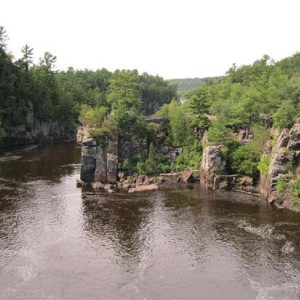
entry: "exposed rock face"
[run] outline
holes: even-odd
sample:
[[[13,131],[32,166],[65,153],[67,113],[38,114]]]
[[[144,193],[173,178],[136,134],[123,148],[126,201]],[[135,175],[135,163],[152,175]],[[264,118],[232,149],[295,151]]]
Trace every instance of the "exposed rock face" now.
[[[288,143],[287,148],[290,150],[299,151],[300,149],[300,118],[299,118],[291,129],[289,133],[290,138]]]
[[[222,155],[221,150],[222,146],[208,146],[204,149],[203,153],[202,162],[200,169],[200,180],[201,184],[207,188],[214,189],[215,189],[214,185],[214,181],[215,177],[223,171],[225,167],[225,162],[222,158]]]
[[[92,144],[84,144],[82,145],[81,154],[81,173],[80,177],[82,181],[86,183],[90,183],[94,181],[94,176],[96,164],[96,149],[97,151],[96,143]]]
[[[250,125],[248,125],[243,128],[244,129],[239,130],[239,131],[236,136],[237,140],[241,143],[246,143],[253,139],[253,135],[254,136],[252,131],[251,130]]]
[[[98,145],[96,149],[96,158],[95,156],[96,161],[95,166],[95,170],[94,181],[106,183],[107,181],[107,157],[106,148],[100,145]]]
[[[123,140],[120,141],[120,159],[123,161],[127,159],[130,159],[133,155],[138,154],[143,158],[147,158],[148,151],[147,153],[148,145],[147,139],[146,137],[142,137],[135,135],[133,135],[130,140],[125,141]]]
[[[118,157],[116,154],[108,153],[107,154],[107,182],[112,183],[116,183],[117,179],[118,171]]]
[[[55,142],[65,140],[75,140],[76,133],[76,129],[71,126],[62,125],[56,122],[48,123],[50,122],[40,122],[34,121],[32,115],[28,114],[28,120],[30,121],[30,125],[23,125],[11,127],[4,123],[4,129],[6,133],[6,136],[3,140],[3,145],[6,147],[18,146],[34,144],[39,144]]]
[[[262,176],[260,183],[260,193],[271,203],[277,200],[276,185],[278,180],[281,179],[286,180],[285,175],[290,171],[289,169],[294,165],[299,154],[300,146],[300,119],[297,119],[296,124],[290,129],[292,130],[285,129],[279,134],[277,135],[277,139],[276,143],[272,148],[270,165],[269,165],[267,177]]]
[[[117,138],[113,138],[109,139],[105,137],[101,139],[96,140],[91,137],[88,129],[79,129],[77,133],[77,142],[82,145],[81,162],[81,180],[86,183],[90,184],[94,182],[107,183],[116,183],[118,174],[118,142]]]

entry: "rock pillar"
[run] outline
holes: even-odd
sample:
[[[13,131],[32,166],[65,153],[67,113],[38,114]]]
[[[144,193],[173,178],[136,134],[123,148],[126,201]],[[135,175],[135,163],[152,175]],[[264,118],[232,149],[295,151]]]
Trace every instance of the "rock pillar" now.
[[[202,162],[200,169],[200,183],[207,188],[214,189],[215,189],[215,183],[214,185],[215,177],[223,172],[225,167],[225,162],[222,158],[222,155],[221,150],[222,146],[208,146],[204,149],[203,153]]]

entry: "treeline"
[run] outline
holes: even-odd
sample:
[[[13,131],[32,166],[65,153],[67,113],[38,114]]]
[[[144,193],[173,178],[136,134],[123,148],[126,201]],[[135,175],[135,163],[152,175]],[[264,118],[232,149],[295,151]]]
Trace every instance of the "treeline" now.
[[[259,161],[264,149],[266,140],[270,139],[270,131],[267,127],[276,127],[279,131],[285,128],[291,128],[296,118],[300,116],[300,53],[275,63],[268,55],[250,65],[238,67],[234,65],[229,69],[226,75],[217,83],[208,82],[194,91],[194,92],[185,103],[173,102],[163,107],[159,113],[170,119],[170,136],[173,144],[187,148],[191,147],[203,132],[206,131],[205,142],[212,144],[223,144],[223,156],[227,161],[227,173],[235,173],[249,175],[253,177],[258,177],[258,171],[265,168],[266,161]],[[245,144],[239,143],[237,137],[238,131],[249,128],[254,135],[254,139]],[[189,156],[193,151],[187,151],[186,161],[190,162]]]
[[[203,78],[192,78],[176,79],[172,79],[168,80],[171,85],[175,85],[177,86],[177,90],[180,96],[184,98],[188,97],[188,94],[208,82],[217,83],[220,79],[222,77],[205,77]]]
[[[7,49],[7,42],[8,38],[5,29],[0,25],[0,123],[4,129],[8,130],[13,126],[25,125],[29,129],[34,126],[34,122],[56,122],[63,124],[75,126],[79,124],[78,118],[82,110],[86,111],[88,107],[98,109],[106,108],[107,111],[111,111],[117,100],[114,96],[114,86],[120,85],[127,90],[126,80],[134,82],[139,112],[147,115],[152,114],[162,105],[177,97],[176,87],[171,85],[161,77],[144,73],[139,75],[137,70],[128,71],[120,70],[113,72],[103,69],[94,71],[86,70],[75,70],[71,67],[66,71],[56,71],[55,66],[57,58],[47,51],[37,64],[33,64],[33,48],[27,45],[22,48],[22,57],[15,61],[13,56]],[[0,135],[2,136],[6,133],[1,128]]]

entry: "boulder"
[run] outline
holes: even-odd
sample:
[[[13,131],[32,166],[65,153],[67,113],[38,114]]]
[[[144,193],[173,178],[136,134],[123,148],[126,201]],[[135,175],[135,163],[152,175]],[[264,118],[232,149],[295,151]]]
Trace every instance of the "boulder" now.
[[[104,189],[108,191],[113,189],[115,187],[111,184],[105,184],[103,187]]]
[[[94,189],[98,189],[103,188],[103,184],[100,182],[95,182],[92,184],[92,188]]]
[[[189,184],[190,183],[194,183],[196,180],[192,171],[186,171],[188,172],[183,172],[181,175],[181,180],[185,183]]]
[[[84,182],[79,178],[76,178],[76,187],[78,188],[84,186]]]
[[[243,176],[243,177],[239,179],[238,184],[242,186],[253,186],[253,178],[252,178],[248,176]]]
[[[139,192],[147,191],[158,190],[158,185],[156,184],[149,184],[151,185],[146,185],[138,186],[134,188],[130,188],[128,192],[130,193]]]
[[[144,182],[146,176],[144,175],[139,175],[137,179],[136,178],[136,183],[137,187],[138,185],[142,185]]]
[[[170,150],[171,149],[167,146],[163,146],[161,149],[161,152],[164,154],[168,154]]]

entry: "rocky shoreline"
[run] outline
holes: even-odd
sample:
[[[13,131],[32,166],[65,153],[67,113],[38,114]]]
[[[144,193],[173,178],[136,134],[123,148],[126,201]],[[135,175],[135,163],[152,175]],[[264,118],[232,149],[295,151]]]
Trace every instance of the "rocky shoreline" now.
[[[263,155],[268,157],[270,162],[267,167],[267,173],[260,173],[259,180],[255,180],[251,177],[237,174],[225,174],[226,161],[222,155],[222,145],[213,145],[205,143],[205,134],[200,142],[205,146],[202,156],[202,162],[199,170],[174,173],[167,173],[152,177],[139,174],[134,174],[130,176],[118,171],[118,167],[119,159],[135,153],[142,153],[145,158],[147,150],[140,145],[145,145],[145,140],[134,138],[128,150],[128,141],[125,148],[123,143],[115,137],[103,137],[97,140],[91,137],[88,129],[79,129],[77,135],[77,141],[82,147],[82,154],[81,177],[77,181],[77,186],[90,186],[97,190],[105,190],[111,193],[119,189],[127,190],[129,193],[156,190],[164,184],[173,184],[178,182],[182,182],[188,184],[194,183],[199,184],[207,189],[218,190],[230,190],[236,192],[243,193],[262,198],[279,208],[288,208],[299,212],[299,207],[293,205],[292,191],[288,190],[281,195],[276,188],[277,182],[280,180],[287,183],[298,176],[299,172],[300,146],[300,120],[299,118],[290,130],[285,129],[280,133],[271,128],[272,140],[266,141],[265,152]],[[247,141],[251,138],[249,129],[246,137]],[[164,145],[162,153],[167,152]]]
[[[120,189],[129,191],[127,193],[141,192],[146,191],[157,190],[161,186],[167,184],[174,184],[179,182],[187,184],[199,183],[199,177],[191,171],[184,172],[163,174],[157,176],[153,176],[141,175],[136,174],[132,176],[124,176],[124,174],[120,173],[120,178],[117,182],[113,183],[101,183],[100,181],[96,181],[92,183],[86,183],[79,178],[77,178],[76,183],[76,187],[84,187],[89,186],[96,190],[105,190],[110,193]]]

